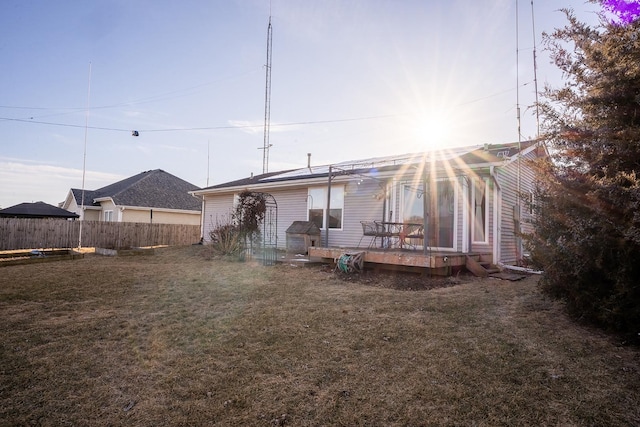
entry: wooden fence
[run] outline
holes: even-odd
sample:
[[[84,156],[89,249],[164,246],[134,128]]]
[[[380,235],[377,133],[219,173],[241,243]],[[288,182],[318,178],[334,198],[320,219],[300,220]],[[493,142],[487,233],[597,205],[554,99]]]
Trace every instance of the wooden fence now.
[[[200,226],[194,225],[160,224],[94,221],[73,221],[54,219],[0,218],[0,250],[10,250],[44,248],[73,248],[79,246],[80,230],[82,226],[82,247],[97,247],[113,249],[162,245],[189,245],[200,241]]]

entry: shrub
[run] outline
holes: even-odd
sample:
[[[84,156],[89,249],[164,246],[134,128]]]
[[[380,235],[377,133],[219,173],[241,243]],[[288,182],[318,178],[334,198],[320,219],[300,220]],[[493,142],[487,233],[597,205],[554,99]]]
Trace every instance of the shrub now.
[[[565,10],[569,24],[544,37],[555,64],[564,72],[566,83],[558,89],[546,88],[543,102],[540,106],[544,120],[544,138],[552,155],[552,161],[538,165],[539,185],[535,199],[535,233],[530,240],[532,261],[545,270],[542,287],[546,292],[565,301],[568,309],[575,317],[593,322],[608,329],[627,333],[638,339],[640,331],[640,211],[640,96],[640,18],[619,24],[611,23],[601,14],[600,26],[593,28],[579,22],[570,10]]]
[[[244,255],[244,239],[240,231],[240,227],[231,221],[225,222],[218,222],[214,228],[210,232],[211,247],[214,255],[240,259],[242,259]]]

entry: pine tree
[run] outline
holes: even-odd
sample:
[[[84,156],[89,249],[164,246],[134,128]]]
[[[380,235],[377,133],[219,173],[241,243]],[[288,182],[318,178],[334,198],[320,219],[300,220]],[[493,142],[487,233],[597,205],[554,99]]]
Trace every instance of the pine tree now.
[[[579,21],[571,10],[564,10],[568,20],[565,27],[543,37],[553,60],[566,78],[561,88],[545,88],[541,110],[543,118],[543,135],[551,154],[551,161],[538,165],[539,187],[535,198],[536,232],[530,241],[532,260],[546,271],[541,283],[545,291],[566,301],[568,310],[579,319],[591,321],[613,330],[631,333],[637,338],[640,331],[640,18],[630,10],[621,11],[618,22],[609,21],[602,13],[598,26],[591,27]],[[615,12],[616,2],[612,0],[601,0],[606,11]]]

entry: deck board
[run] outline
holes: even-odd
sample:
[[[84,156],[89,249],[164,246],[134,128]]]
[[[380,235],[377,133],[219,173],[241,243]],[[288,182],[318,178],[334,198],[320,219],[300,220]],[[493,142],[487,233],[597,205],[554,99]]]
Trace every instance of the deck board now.
[[[470,256],[474,257],[479,261],[490,261],[491,255],[482,253],[467,254],[456,252],[433,252],[429,254],[425,254],[421,251],[401,250],[384,250],[349,248],[331,248],[309,247],[309,256],[318,258],[329,259],[335,259],[344,253],[365,252],[364,259],[365,263],[370,263],[434,269],[438,269],[454,267],[464,267],[466,263],[466,256]]]

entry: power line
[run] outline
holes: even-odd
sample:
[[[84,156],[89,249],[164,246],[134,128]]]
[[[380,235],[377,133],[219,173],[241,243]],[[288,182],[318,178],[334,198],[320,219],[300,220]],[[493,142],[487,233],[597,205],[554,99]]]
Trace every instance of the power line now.
[[[341,123],[382,119],[406,116],[414,113],[399,113],[397,114],[391,114],[351,118],[308,121],[293,122],[276,124],[270,124],[270,127],[283,127],[324,124]],[[137,129],[137,131],[146,133],[157,132],[203,131],[208,130],[219,130],[248,129],[264,127],[264,124],[250,124],[248,125],[229,125],[194,127],[183,127],[159,129]],[[54,126],[76,128],[85,128],[85,126],[79,124],[61,123],[20,118],[0,117],[0,120]],[[458,104],[455,106],[462,106],[474,103],[479,102],[517,90],[517,88],[511,88],[496,93]],[[88,129],[130,133],[132,129],[108,127],[89,126]],[[530,81],[519,85],[519,87],[523,87],[533,83]],[[91,109],[104,108],[110,108],[107,106],[97,107]]]
[[[199,84],[158,94],[134,99],[130,101],[126,101],[99,106],[92,107],[92,110],[101,109],[110,109],[125,106],[129,106],[158,101],[166,100],[188,95],[188,93],[200,88],[213,85],[227,80],[231,80],[237,78],[259,71],[259,69],[255,68],[238,74]],[[28,110],[61,111],[84,111],[86,107],[47,107],[25,106],[0,105],[1,109]]]

